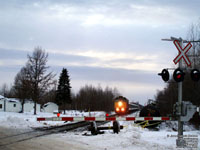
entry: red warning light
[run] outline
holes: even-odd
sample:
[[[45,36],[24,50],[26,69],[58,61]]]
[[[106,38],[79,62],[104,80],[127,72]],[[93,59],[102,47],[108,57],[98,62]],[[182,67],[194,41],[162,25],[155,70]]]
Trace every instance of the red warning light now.
[[[173,74],[174,80],[177,82],[183,82],[185,73],[180,69],[179,68],[175,69],[175,70]]]
[[[181,77],[180,73],[178,76],[177,74],[177,78],[180,79]]]
[[[110,116],[108,115],[110,114],[106,113],[106,117]]]
[[[57,117],[60,117],[60,113],[57,113]]]

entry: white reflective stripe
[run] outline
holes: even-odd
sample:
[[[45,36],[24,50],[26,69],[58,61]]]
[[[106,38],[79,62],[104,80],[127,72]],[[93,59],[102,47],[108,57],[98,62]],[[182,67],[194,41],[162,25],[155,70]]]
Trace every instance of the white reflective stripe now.
[[[174,41],[174,42],[177,47],[181,52],[182,50],[182,48],[177,40]]]
[[[95,117],[95,121],[105,121],[107,119],[104,117]]]
[[[58,117],[52,117],[52,121],[62,121],[62,118]]]
[[[158,121],[162,120],[162,117],[153,117],[153,120],[157,120]]]
[[[122,117],[117,117],[116,120],[119,121],[126,121],[126,118]]]
[[[138,121],[144,121],[144,117],[136,117],[135,120]]]
[[[49,118],[44,118],[46,119],[41,121],[62,121],[62,117],[47,117]],[[113,117],[118,121],[134,121],[134,120],[129,120],[126,119],[131,117],[115,117],[117,118]],[[73,117],[73,121],[91,121],[89,120],[85,120],[85,117]],[[135,118],[135,122],[136,121],[144,121],[145,119],[146,118],[147,118],[147,121],[149,117],[136,117],[132,117]],[[95,117],[95,120],[93,121],[106,121],[106,117]],[[151,120],[157,121],[161,121],[162,119],[162,117],[150,117],[151,118],[153,119]],[[164,121],[165,119],[166,118],[168,117],[164,117]],[[110,121],[109,119],[108,121]],[[149,121],[151,121],[150,119]]]
[[[83,117],[74,117],[73,120],[76,121],[85,121],[85,118]]]
[[[184,55],[183,53],[183,58],[184,56],[187,60],[185,53],[189,50],[190,46],[191,45],[187,45],[185,48],[184,50],[183,48]]]
[[[54,121],[53,118],[45,118],[45,121]]]
[[[181,47],[180,46],[178,41],[174,41],[174,43],[177,48],[179,52],[178,56],[174,59],[175,64],[176,63],[178,63],[178,62],[184,54],[184,53]]]
[[[190,62],[189,58],[186,57],[186,52],[190,49],[192,45],[189,43],[188,44],[185,48],[184,51],[185,55],[183,55],[184,58],[188,66],[189,64],[190,66]]]

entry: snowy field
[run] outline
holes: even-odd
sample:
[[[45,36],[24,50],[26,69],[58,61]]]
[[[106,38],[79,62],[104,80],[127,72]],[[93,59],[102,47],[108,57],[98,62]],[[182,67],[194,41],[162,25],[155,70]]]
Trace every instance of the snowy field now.
[[[37,145],[40,144],[41,146],[36,148],[39,150],[42,149],[42,145],[44,145],[44,141],[48,141],[48,146],[52,145],[51,149],[62,149],[67,145],[72,147],[64,149],[69,149],[74,150],[72,149],[103,150],[200,150],[200,140],[199,141],[200,135],[200,131],[196,130],[191,126],[187,125],[184,126],[184,131],[185,129],[184,135],[188,136],[191,135],[195,135],[198,139],[198,146],[199,148],[195,149],[196,148],[190,149],[176,148],[176,137],[177,133],[171,128],[177,128],[177,122],[172,122],[162,123],[159,128],[159,131],[154,131],[142,128],[136,125],[132,122],[121,122],[119,123],[125,127],[119,134],[113,134],[113,130],[104,131],[106,133],[94,136],[91,136],[89,131],[78,131],[72,132],[72,131],[64,133],[55,134],[39,138],[31,142],[37,142],[37,144],[34,143],[33,145]],[[26,113],[22,114],[20,113],[16,113],[0,112],[0,127],[13,128],[21,130],[25,130],[37,127],[56,125],[63,124],[65,122],[37,122],[36,119],[38,117],[49,117],[56,116],[56,114],[43,113],[39,113],[36,116],[31,113]],[[84,113],[73,111],[68,111],[66,115],[60,115],[63,116],[89,116],[89,112]],[[105,113],[101,112],[92,112],[90,115],[93,116],[105,116]],[[111,126],[113,123],[109,123],[103,126]],[[56,147],[52,147],[52,146],[56,145]],[[30,143],[30,141],[26,143]]]
[[[55,117],[58,115],[56,114],[50,113],[46,113],[38,112],[37,115],[33,115],[33,112],[18,113],[12,112],[0,112],[0,126],[12,128],[21,129],[26,129],[40,127],[44,127],[51,126],[60,125],[64,124],[64,121],[44,121],[40,122],[36,121],[37,119],[37,117]],[[75,116],[79,117],[88,116],[105,116],[105,113],[103,112],[90,112],[92,113],[87,112],[71,111],[66,111],[66,114],[61,114],[60,117]]]

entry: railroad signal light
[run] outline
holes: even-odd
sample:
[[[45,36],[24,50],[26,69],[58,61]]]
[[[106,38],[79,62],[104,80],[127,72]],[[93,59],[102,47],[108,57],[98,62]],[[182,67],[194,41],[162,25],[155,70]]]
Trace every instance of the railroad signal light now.
[[[184,76],[185,74],[182,70],[178,68],[178,69],[175,70],[173,74],[173,77],[176,82],[182,82],[184,80]]]
[[[191,72],[191,79],[194,81],[199,81],[200,79],[200,71],[197,69],[193,69]]]
[[[163,69],[161,73],[157,74],[160,75],[165,82],[167,82],[169,79],[169,73],[167,69]]]

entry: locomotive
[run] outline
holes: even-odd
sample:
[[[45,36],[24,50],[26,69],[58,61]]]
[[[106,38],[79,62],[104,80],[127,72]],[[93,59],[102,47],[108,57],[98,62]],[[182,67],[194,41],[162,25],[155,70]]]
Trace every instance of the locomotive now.
[[[114,101],[114,105],[115,113],[119,115],[124,115],[128,113],[129,109],[129,100],[122,96],[119,96],[115,98]]]
[[[134,102],[130,103],[129,104],[129,100],[126,98],[122,96],[121,96],[114,98],[114,105],[115,113],[119,115],[126,115],[132,112],[139,111],[140,109],[139,116],[140,117],[159,117],[161,116],[158,108],[155,102],[156,101],[149,100],[147,105],[145,106],[139,105],[141,104],[133,103]],[[152,128],[157,127],[160,123],[160,121],[148,121],[148,125],[145,125],[146,123],[147,122],[139,121],[134,122],[137,123],[143,126],[144,124],[145,126],[143,127]]]

